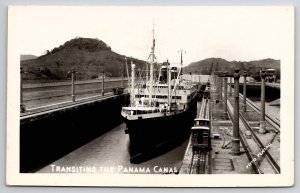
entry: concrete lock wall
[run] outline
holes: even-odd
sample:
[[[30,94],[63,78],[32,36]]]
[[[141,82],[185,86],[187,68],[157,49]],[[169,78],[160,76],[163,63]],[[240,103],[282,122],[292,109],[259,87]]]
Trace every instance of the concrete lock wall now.
[[[68,153],[85,144],[118,125],[124,121],[120,114],[122,106],[129,103],[129,95],[120,95],[100,101],[98,101],[57,112],[49,114],[40,118],[36,118],[28,120],[22,120],[20,124],[20,172],[33,172],[50,163],[62,157]]]

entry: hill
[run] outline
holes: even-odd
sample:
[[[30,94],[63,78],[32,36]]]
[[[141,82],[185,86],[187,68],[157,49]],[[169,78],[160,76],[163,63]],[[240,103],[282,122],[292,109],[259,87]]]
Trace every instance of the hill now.
[[[75,38],[51,50],[47,50],[46,54],[34,59],[30,60],[21,61],[21,65],[26,73],[24,75],[24,80],[42,80],[49,79],[62,80],[71,78],[70,72],[73,67],[77,71],[76,75],[77,79],[90,79],[97,78],[104,69],[106,76],[121,76],[122,70],[124,68],[125,60],[125,56],[114,52],[111,49],[106,43],[98,39],[84,38]],[[136,64],[136,69],[141,69],[145,67],[146,62],[134,58],[129,59]],[[128,65],[129,69],[130,65]]]
[[[21,55],[20,58],[21,61],[29,60],[37,58],[37,56],[33,55]]]
[[[184,73],[202,74],[206,74],[208,75],[214,72],[215,71],[219,71],[233,73],[235,69],[239,69],[243,71],[245,70],[255,78],[258,78],[259,74],[259,72],[262,68],[269,69],[267,68],[272,68],[276,70],[276,76],[280,78],[280,60],[276,60],[268,58],[268,59],[257,60],[253,61],[228,61],[224,59],[220,58],[208,58],[203,60],[191,63],[183,69]]]

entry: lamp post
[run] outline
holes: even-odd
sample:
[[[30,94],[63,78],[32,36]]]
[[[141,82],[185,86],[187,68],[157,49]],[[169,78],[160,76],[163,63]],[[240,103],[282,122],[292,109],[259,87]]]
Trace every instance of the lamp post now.
[[[230,81],[229,94],[231,97],[232,93],[232,77],[229,77]]]
[[[266,133],[266,129],[265,112],[265,91],[266,93],[265,86],[265,81],[266,77],[269,77],[274,75],[275,71],[274,69],[270,69],[264,70],[264,69],[260,71],[261,81],[261,108],[260,125],[259,132],[263,134]]]
[[[217,97],[216,97],[218,101],[220,98],[220,77],[219,76],[221,72],[217,71],[216,70],[214,74],[215,76],[215,85],[216,89]]]
[[[232,144],[232,148],[231,153],[234,155],[238,155],[240,152],[240,145],[239,126],[239,81],[240,75],[239,70],[235,70],[235,73],[233,74],[234,80],[234,97],[233,122],[233,131]]]
[[[244,71],[243,74],[244,79],[243,86],[243,111],[246,112],[247,111],[246,100],[246,96],[247,98],[246,93],[246,77],[250,75],[247,74],[247,71]]]
[[[23,74],[24,72],[22,66],[20,69],[20,111],[21,113],[25,113],[26,112],[26,108],[23,102]]]
[[[102,74],[102,90],[101,95],[104,96],[104,74],[105,74],[103,69]]]
[[[224,83],[223,86],[223,94],[224,92],[223,102],[224,114],[227,115],[227,87],[228,79],[229,75],[228,72],[224,72],[222,75]]]
[[[131,61],[131,92],[130,94],[131,100],[132,105],[134,101],[134,91],[135,77],[135,67],[136,67],[134,63]]]
[[[220,96],[220,101],[224,100],[223,99],[222,92],[223,94],[222,90],[223,86],[223,73],[221,72],[219,76],[220,80],[219,85],[220,90],[219,88]]]
[[[73,67],[71,71],[72,75],[72,93],[71,98],[72,96],[72,102],[75,102],[75,71]]]
[[[260,123],[260,127],[259,132],[262,133],[266,133],[266,129],[265,114],[265,84],[266,72],[265,70],[261,70],[260,72],[261,80],[261,110]]]

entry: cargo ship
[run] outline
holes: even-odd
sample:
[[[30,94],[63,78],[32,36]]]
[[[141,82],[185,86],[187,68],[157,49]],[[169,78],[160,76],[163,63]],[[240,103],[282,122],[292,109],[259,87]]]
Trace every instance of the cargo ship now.
[[[129,146],[130,162],[139,162],[145,160],[149,155],[153,155],[161,149],[176,141],[181,141],[189,136],[191,126],[196,115],[197,103],[197,86],[190,81],[182,79],[182,51],[181,54],[181,60],[180,67],[173,66],[167,61],[158,66],[157,64],[155,54],[155,40],[153,34],[153,42],[148,60],[150,65],[149,73],[146,67],[146,77],[143,82],[140,78],[138,82],[135,79],[135,64],[131,63],[131,73],[130,96],[130,105],[122,108],[121,114],[125,119],[126,126],[125,133],[129,135]],[[159,67],[158,74],[154,72],[154,65]]]

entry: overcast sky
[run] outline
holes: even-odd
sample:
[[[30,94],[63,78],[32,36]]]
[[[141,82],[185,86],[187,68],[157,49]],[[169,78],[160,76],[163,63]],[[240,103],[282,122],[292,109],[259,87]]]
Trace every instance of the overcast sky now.
[[[16,41],[20,44],[20,54],[31,54],[39,56],[46,51],[54,48],[75,37],[98,38],[107,43],[115,52],[145,60],[147,59],[151,48],[153,19],[155,24],[156,48],[156,54],[159,63],[168,59],[173,63],[180,63],[180,57],[178,50],[185,49],[184,60],[185,64],[211,57],[219,57],[229,60],[247,61],[268,58],[280,59],[285,48],[284,44],[287,40],[287,35],[291,29],[288,21],[291,17],[286,11],[285,7],[183,7],[168,7],[163,7],[16,7],[12,10],[11,25],[18,29]]]

